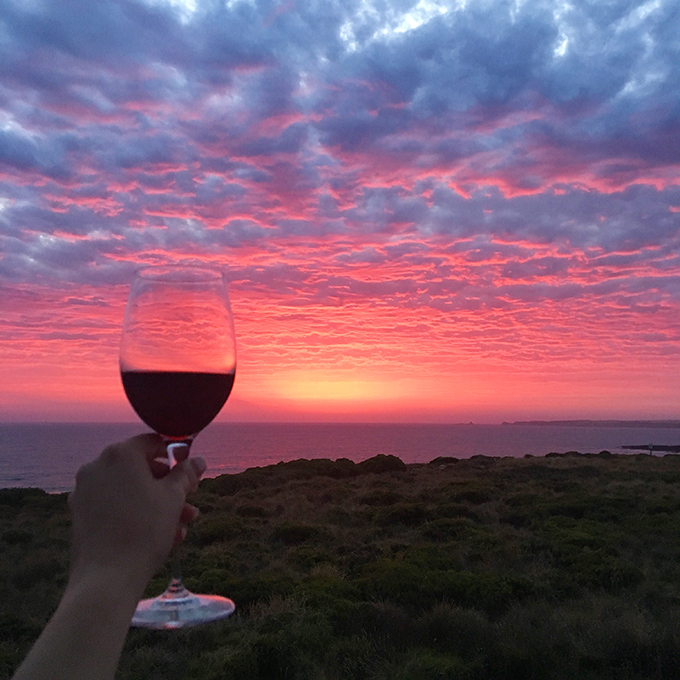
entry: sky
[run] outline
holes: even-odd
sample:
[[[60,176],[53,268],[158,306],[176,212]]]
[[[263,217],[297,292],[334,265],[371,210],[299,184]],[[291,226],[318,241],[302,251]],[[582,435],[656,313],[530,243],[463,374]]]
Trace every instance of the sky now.
[[[219,419],[453,422],[585,418],[680,418],[680,7],[675,0],[496,1],[492,0],[0,0],[0,420],[135,420],[117,374],[120,331],[130,281],[138,266],[161,263],[212,263],[228,276],[238,342],[238,370],[233,394]]]

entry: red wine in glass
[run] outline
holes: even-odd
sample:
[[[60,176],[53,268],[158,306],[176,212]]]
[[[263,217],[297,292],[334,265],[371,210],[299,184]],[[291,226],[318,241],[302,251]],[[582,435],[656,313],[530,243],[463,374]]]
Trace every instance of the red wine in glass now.
[[[179,447],[189,448],[194,437],[214,419],[226,401],[233,386],[236,367],[236,349],[233,322],[226,283],[220,271],[209,267],[161,266],[142,269],[132,283],[123,325],[120,355],[120,370],[125,393],[138,416],[165,440],[169,465],[174,465],[174,451]],[[179,564],[177,559],[173,567],[173,576],[166,591],[158,597],[140,601],[131,625],[150,628],[171,629],[200,624],[226,617],[233,613],[235,606],[230,599],[218,596],[193,594],[183,586],[179,573]]]
[[[125,392],[129,401],[140,418],[154,430],[169,439],[182,441],[205,428],[219,412],[230,394],[234,380],[234,373],[181,372],[177,371],[122,371],[121,376]]]

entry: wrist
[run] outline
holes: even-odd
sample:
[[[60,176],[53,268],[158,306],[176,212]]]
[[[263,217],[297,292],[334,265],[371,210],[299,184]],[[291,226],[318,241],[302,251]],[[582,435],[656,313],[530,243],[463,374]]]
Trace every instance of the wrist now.
[[[131,568],[124,565],[90,565],[86,567],[75,566],[72,570],[67,586],[65,595],[75,599],[88,598],[100,602],[102,606],[129,611],[131,616],[150,578],[147,574],[146,570]]]

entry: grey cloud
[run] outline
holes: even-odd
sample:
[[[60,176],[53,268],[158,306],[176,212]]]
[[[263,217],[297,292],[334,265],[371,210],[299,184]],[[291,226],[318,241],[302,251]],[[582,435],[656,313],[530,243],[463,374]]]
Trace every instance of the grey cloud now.
[[[382,264],[386,261],[386,257],[382,254],[374,247],[365,247],[359,250],[340,254],[335,258],[338,262],[355,263],[361,263]]]
[[[496,192],[478,192],[469,199],[464,199],[450,189],[440,188],[433,194],[434,204],[419,228],[426,233],[448,234],[452,237],[465,237],[477,232],[537,241],[542,243],[562,240],[576,247],[600,247],[607,250],[632,249],[663,242],[680,236],[680,214],[668,212],[668,206],[678,200],[678,189],[673,187],[659,192],[650,186],[632,186],[622,191],[605,194],[571,188],[562,195],[549,192],[535,195],[506,198]]]
[[[293,124],[284,129],[280,134],[274,137],[260,137],[254,140],[248,140],[239,145],[235,149],[235,153],[240,156],[270,156],[281,153],[286,154],[294,154],[300,151],[307,137],[307,126],[297,124]]]
[[[67,54],[81,58],[105,58],[126,57],[132,51],[141,53],[149,49],[150,44],[161,51],[168,38],[180,39],[179,35],[173,36],[175,24],[166,13],[145,4],[124,0],[90,3],[79,0],[69,0],[61,3],[5,3],[3,11],[4,21],[18,41],[25,45],[49,46]]]
[[[73,138],[67,137],[61,137],[47,143],[39,138],[33,138],[25,134],[14,132],[10,130],[0,130],[0,168],[11,171],[41,173],[49,177],[65,178],[71,176],[73,172],[66,158],[66,153]]]
[[[641,13],[642,2],[571,3],[557,21],[553,4],[538,1],[474,3],[398,35],[377,35],[392,13],[415,3],[376,3],[374,12],[362,12],[363,2],[299,2],[292,8],[272,2],[199,2],[197,12],[185,22],[171,6],[122,0],[5,3],[0,11],[5,39],[0,46],[0,128],[1,200],[2,276],[11,281],[120,281],[132,266],[115,258],[211,254],[258,243],[285,259],[287,240],[343,235],[355,250],[336,257],[337,266],[400,260],[424,266],[448,281],[416,289],[406,280],[367,285],[348,277],[329,278],[313,293],[330,304],[347,295],[367,295],[446,309],[504,304],[497,291],[461,290],[441,252],[459,256],[484,280],[565,277],[572,271],[574,250],[592,267],[671,271],[676,267],[680,230],[680,188],[672,186],[680,163],[680,42],[680,15],[671,0],[663,0]],[[297,292],[310,273],[281,265],[282,269],[244,270],[252,285]],[[580,289],[505,287],[514,299],[567,298]],[[90,241],[38,240],[35,233],[102,234]],[[532,244],[564,248],[564,258],[532,254]],[[343,39],[340,29],[354,17],[353,46]],[[633,285],[619,281],[603,296]],[[676,294],[666,282],[663,295]]]
[[[349,219],[363,223],[363,227],[367,232],[379,230],[391,230],[395,224],[405,223],[410,224],[419,224],[427,215],[426,205],[421,198],[412,196],[401,187],[391,187],[389,188],[364,188],[357,200],[357,207],[345,211],[344,216]]]
[[[220,200],[224,198],[241,198],[245,195],[246,191],[241,184],[227,182],[221,177],[213,175],[207,177],[195,187],[195,198],[197,203],[202,204],[209,204]]]

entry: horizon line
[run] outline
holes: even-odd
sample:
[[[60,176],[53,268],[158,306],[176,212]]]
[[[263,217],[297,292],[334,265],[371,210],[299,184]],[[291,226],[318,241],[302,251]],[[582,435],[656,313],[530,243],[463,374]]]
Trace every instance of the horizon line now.
[[[632,418],[620,419],[612,418],[594,419],[555,419],[545,420],[539,419],[525,420],[484,422],[464,421],[451,422],[439,421],[405,421],[401,422],[377,420],[373,421],[327,420],[262,420],[220,421],[214,422],[209,425],[261,425],[388,425],[469,426],[473,425],[490,426],[494,425],[503,426],[515,425],[536,426],[544,425],[565,426],[588,426],[645,425],[666,426],[670,428],[680,428],[680,418],[676,419],[661,418],[657,419]],[[18,425],[138,425],[145,427],[143,423],[133,421],[93,420],[0,420],[0,426]]]

